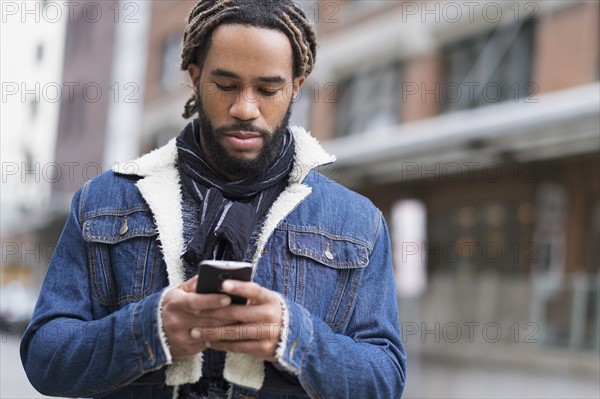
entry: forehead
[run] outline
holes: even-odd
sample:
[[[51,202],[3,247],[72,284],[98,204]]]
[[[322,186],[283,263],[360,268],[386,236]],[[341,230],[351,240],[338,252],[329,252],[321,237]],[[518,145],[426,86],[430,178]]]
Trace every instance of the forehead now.
[[[218,68],[232,72],[242,77],[253,78],[278,75],[284,77],[290,77],[292,72],[292,48],[288,37],[283,33],[277,30],[236,24],[224,24],[216,28],[212,35],[211,44],[204,63],[204,71],[210,71]]]

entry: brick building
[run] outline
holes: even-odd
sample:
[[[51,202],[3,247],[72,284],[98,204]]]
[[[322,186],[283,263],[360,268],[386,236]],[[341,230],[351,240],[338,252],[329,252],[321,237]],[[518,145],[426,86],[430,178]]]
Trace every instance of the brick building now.
[[[326,173],[369,197],[386,215],[394,233],[400,231],[393,209],[404,200],[415,200],[425,208],[424,242],[395,244],[395,266],[400,276],[412,257],[423,261],[426,284],[400,292],[401,302],[409,306],[404,318],[409,349],[435,358],[466,359],[468,363],[493,359],[514,364],[553,368],[569,373],[575,366],[590,376],[599,374],[598,279],[600,268],[600,243],[599,4],[591,1],[475,2],[401,1],[394,2],[324,1],[313,15],[319,19],[320,52],[315,72],[304,86],[311,99],[308,123],[312,131],[339,160]],[[479,345],[473,345],[465,326],[472,322],[493,324],[501,332],[497,341],[479,337]],[[527,327],[534,343],[512,334]],[[463,328],[449,337],[443,326]],[[399,224],[411,215],[400,215]],[[425,388],[416,395],[432,393]]]

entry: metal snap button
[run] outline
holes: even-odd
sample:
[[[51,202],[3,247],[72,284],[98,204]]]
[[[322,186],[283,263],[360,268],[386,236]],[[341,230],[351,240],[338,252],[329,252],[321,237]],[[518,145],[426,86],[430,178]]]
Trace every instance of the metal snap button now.
[[[330,246],[328,242],[326,245],[325,257],[329,260],[333,260],[334,256],[332,252],[330,250]]]
[[[122,235],[124,235],[128,230],[128,219],[126,218],[123,223],[119,230],[119,234]]]

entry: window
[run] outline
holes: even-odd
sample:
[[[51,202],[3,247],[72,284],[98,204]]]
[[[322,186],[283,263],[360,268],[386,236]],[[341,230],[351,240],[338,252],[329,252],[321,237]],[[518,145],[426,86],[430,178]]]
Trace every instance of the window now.
[[[179,68],[180,52],[180,46],[182,38],[181,34],[177,33],[168,37],[163,46],[162,53],[162,66],[160,82],[162,87],[167,90],[175,89],[182,81],[182,74]]]
[[[443,88],[444,110],[449,111],[478,107],[486,104],[518,99],[536,93],[535,85],[532,81],[533,50],[534,40],[534,23],[526,20],[524,23],[505,26],[479,36],[465,39],[450,45],[443,49],[445,80]]]
[[[372,68],[364,72],[360,72],[350,76],[340,82],[339,87],[339,93],[337,127],[336,131],[340,137],[362,132],[368,132],[381,127],[391,126],[399,122],[400,74],[400,63],[392,62],[383,66]]]
[[[514,275],[526,273],[535,251],[527,240],[531,226],[532,220],[530,216],[532,205],[526,202],[488,200],[478,204],[465,203],[448,207],[440,207],[431,211],[429,217],[429,233],[428,266],[431,273],[448,273],[476,275],[482,272],[492,272],[504,275]]]

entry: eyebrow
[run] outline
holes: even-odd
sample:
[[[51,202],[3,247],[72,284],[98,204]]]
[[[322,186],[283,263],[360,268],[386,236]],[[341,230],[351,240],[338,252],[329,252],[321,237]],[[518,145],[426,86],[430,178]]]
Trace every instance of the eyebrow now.
[[[233,72],[225,70],[219,68],[214,70],[209,73],[213,76],[217,76],[229,78],[240,79],[239,75],[238,75]],[[284,83],[287,81],[283,77],[279,76],[263,76],[258,78],[258,80],[267,83]]]

